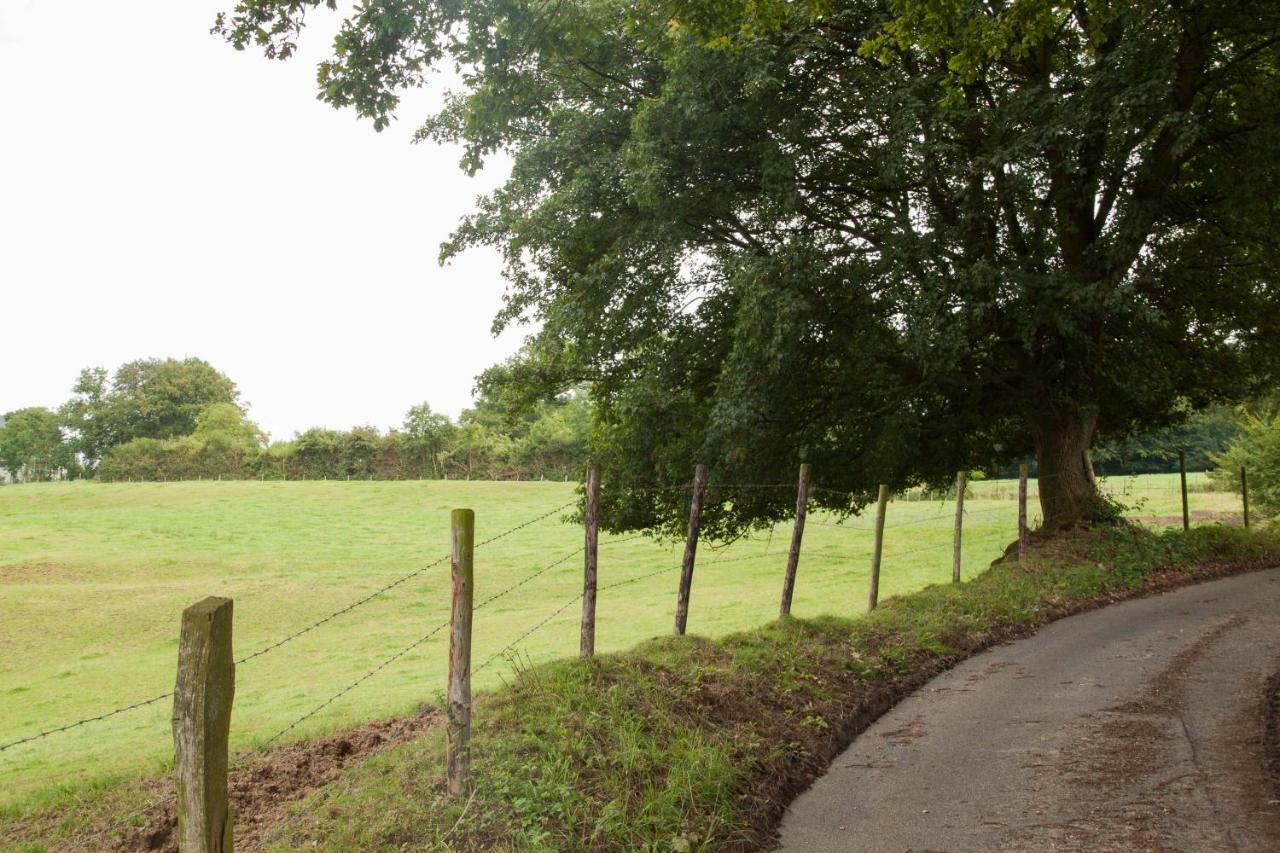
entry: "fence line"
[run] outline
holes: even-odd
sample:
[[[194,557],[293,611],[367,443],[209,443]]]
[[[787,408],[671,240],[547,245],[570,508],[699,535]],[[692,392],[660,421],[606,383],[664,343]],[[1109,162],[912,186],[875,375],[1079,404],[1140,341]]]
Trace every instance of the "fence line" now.
[[[447,561],[449,556],[440,558],[396,579],[372,593],[330,613],[281,639],[234,661],[237,665],[253,660],[277,649],[337,618],[360,607],[396,587]],[[0,744],[0,752],[52,735],[102,720],[173,697],[173,690],[106,712],[47,730],[6,743]],[[512,527],[476,545],[477,548],[497,541],[560,512],[574,504],[575,499],[525,522]]]
[[[680,575],[676,634],[682,634],[690,603],[690,581],[696,561],[702,495],[736,489],[797,489],[796,527],[786,565],[787,588],[794,584],[796,565],[801,554],[800,533],[810,501],[806,497],[807,490],[863,498],[863,494],[809,485],[808,466],[804,466],[799,484],[708,484],[704,466],[699,466],[692,486],[673,486],[665,488],[691,492],[690,523]],[[886,523],[890,492],[887,485],[880,486],[875,527],[869,528],[808,518],[808,523],[827,528],[872,532],[869,609],[877,605],[879,572],[883,560],[892,561],[909,555],[951,548],[955,549],[954,580],[959,580],[959,557],[962,532],[960,519],[1008,510],[1004,506],[968,511],[963,505],[964,496],[984,497],[971,482],[966,490],[961,472],[956,497],[954,540],[899,551],[883,550],[884,531],[946,519],[942,500],[937,515]],[[412,651],[422,646],[451,623],[446,620],[400,649],[255,746],[240,753],[229,766],[238,767]],[[235,665],[259,658],[364,605],[450,558],[442,557],[391,581],[378,589],[276,641],[234,661]],[[1,751],[175,697],[172,691],[0,745]],[[569,598],[475,668],[478,673],[510,653],[584,597],[585,590]],[[472,607],[467,600],[466,618],[539,577],[564,564],[588,549],[586,544],[529,573]],[[1025,559],[1029,545],[1028,498],[1032,482],[1037,486],[1048,478],[1030,478],[1026,465],[1022,467],[1018,490],[1018,559]],[[579,503],[577,498],[511,527],[474,545],[479,548],[514,535]],[[708,566],[779,557],[766,546],[765,551],[732,556],[719,555],[706,562]],[[591,589],[601,593],[672,571],[666,567]],[[850,557],[849,550],[809,549],[805,557]],[[1180,478],[1184,528],[1191,525],[1185,475]],[[607,547],[643,538],[647,534],[640,533],[598,544]],[[468,644],[466,667],[467,692],[471,673]],[[1247,484],[1247,472],[1240,471],[1240,480]],[[1247,518],[1247,485],[1243,487]],[[184,684],[180,668],[179,684]]]
[[[269,653],[368,603],[423,573],[444,563],[449,558],[441,557],[316,620],[270,644],[237,659],[236,664],[249,662]],[[174,692],[168,691],[152,697],[11,741],[0,745],[0,752],[46,737],[106,719],[171,698]],[[576,498],[477,543],[476,549],[503,539],[562,512],[579,502]],[[779,483],[707,483],[704,489],[709,492],[748,489],[762,490],[795,488],[795,484]],[[583,549],[579,548],[526,577],[515,585],[482,602],[481,607],[580,554]],[[827,522],[809,515],[806,524],[831,529],[873,532],[875,528]],[[665,491],[690,491],[688,483],[641,487],[627,491],[642,493]],[[941,507],[937,516],[884,524],[884,530],[935,522],[943,517]],[[808,490],[849,497],[861,496],[861,493],[811,484]],[[718,557],[711,564],[762,558],[769,554],[763,553],[730,558]],[[640,534],[600,543],[600,547],[610,547],[643,538],[645,534]],[[966,517],[1006,511],[1002,506],[977,511],[965,510]],[[968,484],[976,499],[983,499],[981,484],[988,481],[976,481]],[[1162,488],[1135,490],[1130,488],[1128,492],[1145,491],[1155,494],[1164,494],[1167,490]],[[902,552],[890,552],[885,555],[894,558],[930,548]],[[1036,485],[1053,477],[1031,478]],[[1107,478],[1126,475],[1099,476],[1103,487]]]

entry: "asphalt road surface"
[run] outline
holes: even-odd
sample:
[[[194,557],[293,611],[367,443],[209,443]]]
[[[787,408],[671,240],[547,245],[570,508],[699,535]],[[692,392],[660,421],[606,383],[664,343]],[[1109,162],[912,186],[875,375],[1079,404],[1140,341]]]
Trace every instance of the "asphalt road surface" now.
[[[790,851],[1280,851],[1280,792],[1264,775],[1265,684],[1280,667],[1280,568],[1233,577],[1104,608],[1053,623],[1032,636],[980,654],[927,684],[864,732],[790,808],[781,827],[781,848]]]

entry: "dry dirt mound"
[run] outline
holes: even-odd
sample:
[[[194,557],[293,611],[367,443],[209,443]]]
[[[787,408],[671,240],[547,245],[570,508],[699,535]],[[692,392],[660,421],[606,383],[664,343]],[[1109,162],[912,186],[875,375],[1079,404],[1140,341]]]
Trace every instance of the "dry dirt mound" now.
[[[259,850],[267,831],[286,816],[288,808],[314,791],[331,783],[348,767],[356,762],[414,737],[436,724],[442,718],[438,709],[430,708],[411,716],[381,720],[319,738],[290,744],[270,750],[228,773],[234,821],[234,843],[238,851]],[[170,780],[151,782],[149,787],[162,798],[146,815],[144,823],[119,835],[107,849],[132,851],[147,850],[177,853],[175,797]]]

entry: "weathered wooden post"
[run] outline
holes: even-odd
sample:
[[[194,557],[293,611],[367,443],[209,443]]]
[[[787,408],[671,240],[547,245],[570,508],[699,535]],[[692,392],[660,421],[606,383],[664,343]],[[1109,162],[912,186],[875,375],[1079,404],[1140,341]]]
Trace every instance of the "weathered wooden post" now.
[[[1240,472],[1242,493],[1243,511],[1243,525],[1246,530],[1250,527],[1249,509],[1249,500],[1248,491],[1247,472],[1245,466],[1241,466]]]
[[[1186,471],[1185,451],[1179,451],[1179,463],[1182,509],[1183,525],[1184,531],[1189,530],[1190,524],[1188,495]]]
[[[956,509],[954,526],[952,582],[959,583],[961,579],[962,545],[962,532],[965,494],[967,489],[967,471],[960,471],[957,475],[957,490]]]
[[[807,497],[812,466],[808,463],[801,463],[799,471],[795,519],[786,568],[779,612],[780,616],[787,616],[790,612],[807,511]]]
[[[586,474],[584,521],[584,579],[580,642],[580,656],[585,658],[593,656],[594,648],[596,600],[597,594],[599,483],[599,472],[597,466],[589,464]]]
[[[1024,562],[1027,556],[1029,541],[1029,533],[1027,519],[1027,504],[1029,467],[1026,463],[1019,466],[1018,509],[1018,562]]]
[[[702,508],[707,476],[706,465],[696,464],[686,545],[683,557],[676,607],[674,634],[680,636],[685,635],[689,603],[692,574],[694,568]]]
[[[868,610],[874,610],[878,603],[878,592],[885,519],[889,494],[889,486],[880,483],[877,502],[877,512],[875,524],[869,590],[869,601]]]
[[[184,610],[182,616],[179,653],[172,722],[175,751],[174,773],[177,793],[178,847],[185,853],[230,853],[232,849],[232,820],[227,787],[229,729],[234,693],[234,660],[232,646],[233,600],[210,596]]]
[[[446,706],[447,725],[446,732],[447,746],[446,779],[448,795],[456,797],[466,793],[470,786],[471,674],[471,658],[474,581],[474,512],[469,509],[454,509],[451,516],[451,567],[452,589],[451,621]]]

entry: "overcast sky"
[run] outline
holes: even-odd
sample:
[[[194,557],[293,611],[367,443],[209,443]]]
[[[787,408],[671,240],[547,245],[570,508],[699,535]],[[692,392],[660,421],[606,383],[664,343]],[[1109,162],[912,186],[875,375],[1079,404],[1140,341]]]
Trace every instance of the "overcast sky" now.
[[[31,405],[57,406],[65,400],[80,368],[148,357],[203,357],[237,382],[253,418],[278,439],[310,426],[397,425],[408,407],[423,400],[454,416],[468,403],[475,374],[518,348],[523,330],[495,339],[488,332],[504,287],[496,253],[476,251],[442,269],[436,262],[438,246],[480,194],[504,177],[504,163],[471,180],[457,168],[458,150],[410,143],[408,137],[445,88],[444,80],[405,108],[394,126],[378,135],[367,122],[315,101],[314,66],[328,52],[330,24],[322,15],[295,57],[284,64],[232,49],[208,32],[215,14],[234,0],[0,0],[0,412]]]

